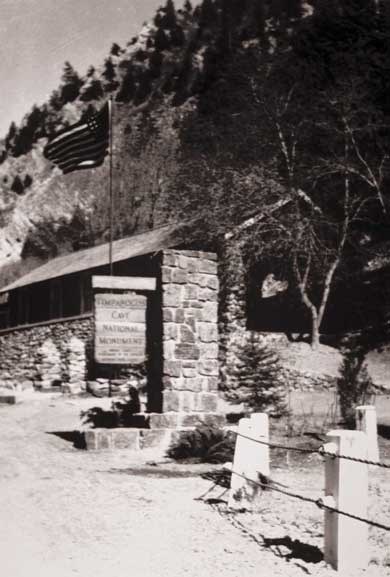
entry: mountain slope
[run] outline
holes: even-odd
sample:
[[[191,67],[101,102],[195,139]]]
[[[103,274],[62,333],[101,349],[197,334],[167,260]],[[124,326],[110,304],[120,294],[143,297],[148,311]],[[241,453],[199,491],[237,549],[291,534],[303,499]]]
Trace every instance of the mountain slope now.
[[[340,96],[343,79],[358,81],[370,93],[365,102],[351,102],[362,110],[372,110],[376,123],[388,114],[382,92],[388,93],[382,70],[390,51],[384,32],[390,30],[390,16],[383,13],[384,4],[346,0],[340,3],[275,0],[204,0],[195,9],[186,1],[183,10],[176,10],[170,0],[124,49],[114,44],[104,63],[81,78],[69,63],[65,64],[61,84],[42,108],[33,107],[19,127],[12,125],[5,138],[0,171],[0,248],[1,284],[5,284],[42,259],[108,240],[108,162],[101,168],[63,176],[42,157],[43,144],[60,128],[74,122],[89,110],[100,108],[109,95],[114,99],[114,128],[113,186],[115,197],[114,237],[118,237],[151,228],[169,220],[199,220],[199,226],[190,232],[212,243],[227,230],[260,209],[274,204],[298,183],[304,195],[294,205],[303,221],[314,206],[323,211],[339,201],[341,186],[334,176],[328,177],[342,148],[339,138],[315,124],[318,117],[323,121],[320,96],[331,89],[334,102]],[[286,136],[284,143],[301,153],[293,179],[286,173],[286,155],[279,136]],[[366,261],[375,234],[362,226],[350,240],[364,247]],[[269,243],[286,270],[286,234]],[[262,231],[255,229],[248,243],[254,255],[262,250]],[[339,206],[331,214],[329,239],[334,240],[334,231],[339,225]],[[270,113],[269,105],[276,106],[288,103],[280,118]],[[382,219],[380,223],[383,238],[375,238],[375,243],[388,238],[388,226]],[[316,249],[319,256],[332,253],[328,245]],[[291,220],[277,223],[288,231],[295,223]],[[298,149],[293,147],[294,129],[301,139]],[[372,146],[366,158],[374,159],[378,151]],[[297,129],[303,118],[310,130]],[[279,119],[284,121],[283,132],[277,130]],[[360,168],[354,157],[352,169]],[[360,70],[356,70],[357,52]]]

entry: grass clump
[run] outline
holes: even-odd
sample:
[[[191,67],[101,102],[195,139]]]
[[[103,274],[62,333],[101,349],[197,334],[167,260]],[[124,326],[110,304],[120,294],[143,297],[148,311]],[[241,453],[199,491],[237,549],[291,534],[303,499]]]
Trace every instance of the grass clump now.
[[[167,452],[167,456],[177,461],[184,460],[203,463],[222,463],[233,460],[235,441],[235,436],[230,432],[220,428],[211,426],[201,426],[193,430],[183,433],[178,440],[172,443]]]

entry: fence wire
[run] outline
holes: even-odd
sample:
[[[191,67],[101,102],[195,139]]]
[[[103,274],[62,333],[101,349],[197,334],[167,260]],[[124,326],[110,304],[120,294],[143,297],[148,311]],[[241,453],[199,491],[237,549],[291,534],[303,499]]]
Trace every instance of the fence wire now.
[[[321,509],[327,509],[332,512],[363,522],[371,526],[382,529],[386,531],[390,531],[390,526],[355,515],[324,504],[321,498],[317,498],[317,499],[309,497],[283,489],[276,487],[273,481],[269,479],[266,483],[258,482],[248,478],[236,471],[232,470],[231,473],[242,478],[247,481],[265,490],[265,489],[280,493],[302,501],[314,504]]]
[[[306,448],[302,448],[294,446],[289,445],[289,446],[276,443],[262,440],[253,438],[234,431],[234,433],[238,436],[257,443],[269,446],[271,448],[278,448],[283,449],[309,454],[313,454],[318,453],[318,448],[312,449]]]
[[[317,449],[317,453],[323,456],[330,456],[336,458],[358,462],[369,465],[372,465],[387,469],[390,469],[390,465],[379,461],[375,461],[344,455],[340,454],[336,454],[326,451],[323,446],[322,446]]]
[[[253,438],[242,434],[237,431],[231,431],[236,435],[260,444],[269,446],[271,448],[276,448],[303,453],[310,454],[318,454],[321,456],[329,456],[336,458],[359,462],[364,464],[376,466],[381,468],[390,469],[390,465],[379,461],[374,461],[350,456],[337,454],[326,451],[322,445],[313,449],[305,448],[298,447],[290,445],[285,445]]]

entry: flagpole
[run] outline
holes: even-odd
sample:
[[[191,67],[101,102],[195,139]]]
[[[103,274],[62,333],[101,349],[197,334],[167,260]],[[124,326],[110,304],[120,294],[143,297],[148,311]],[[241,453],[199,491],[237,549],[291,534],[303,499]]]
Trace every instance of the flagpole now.
[[[114,275],[113,274],[113,216],[114,208],[113,185],[113,118],[113,114],[112,97],[111,95],[108,101],[109,113],[109,199],[110,203],[109,216],[109,262],[110,276]]]
[[[109,131],[109,200],[110,204],[109,213],[109,266],[110,276],[113,276],[113,216],[114,208],[113,185],[112,181],[113,177],[113,117],[112,96],[110,96],[108,102]],[[108,395],[111,399],[112,393],[111,374],[108,381],[109,388]]]

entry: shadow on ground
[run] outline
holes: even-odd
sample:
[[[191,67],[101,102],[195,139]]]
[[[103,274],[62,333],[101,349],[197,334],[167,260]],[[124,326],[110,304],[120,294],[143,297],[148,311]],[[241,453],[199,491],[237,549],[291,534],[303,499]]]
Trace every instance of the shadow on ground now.
[[[108,471],[104,471],[109,473],[124,474],[134,476],[154,477],[159,478],[182,478],[199,477],[201,473],[195,470],[179,470],[172,468],[163,469],[159,467],[153,466],[146,466],[142,467],[134,467],[123,469],[111,469]]]
[[[292,560],[305,572],[308,573],[308,569],[300,564],[299,561],[316,564],[322,562],[324,557],[322,552],[318,547],[287,536],[276,538],[270,538],[261,534],[257,534],[250,528],[246,526],[241,522],[236,514],[231,514],[226,508],[226,503],[219,500],[213,500],[209,499],[204,501],[208,502],[214,510],[218,511],[220,515],[228,519],[234,527],[239,530],[242,534],[250,539],[260,547],[269,549],[278,557],[284,559],[288,562]]]
[[[74,430],[72,431],[53,431],[47,432],[47,434],[54,435],[68,442],[72,443],[75,448],[80,449],[86,449],[86,445],[84,433],[80,431]]]
[[[281,538],[269,538],[262,536],[264,546],[271,549],[275,548],[277,555],[287,560],[295,559],[304,561],[308,563],[320,563],[323,559],[323,552],[317,547],[300,541],[296,539],[292,540],[288,535]],[[280,547],[284,547],[290,551],[281,551]]]

